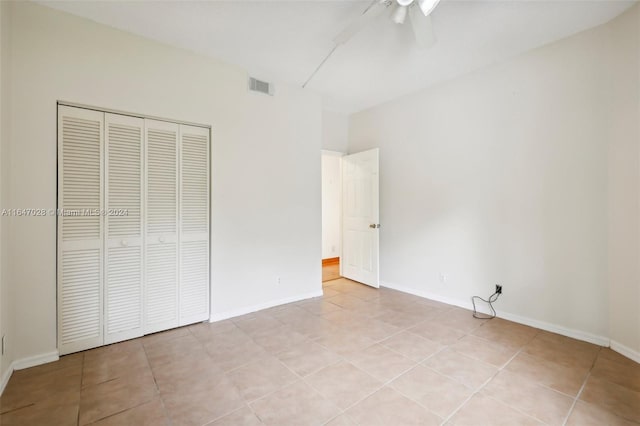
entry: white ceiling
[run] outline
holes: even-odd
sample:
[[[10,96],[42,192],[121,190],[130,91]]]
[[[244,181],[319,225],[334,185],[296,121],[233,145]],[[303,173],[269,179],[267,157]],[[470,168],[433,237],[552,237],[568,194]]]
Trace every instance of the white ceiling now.
[[[345,45],[339,47],[306,88],[323,94],[326,108],[349,113],[358,111],[502,60],[606,22],[633,5],[633,1],[609,0],[558,0],[552,1],[530,0],[475,0],[471,1],[443,0],[431,16],[438,41],[432,49],[420,50],[415,46],[410,26],[393,24],[388,13],[383,14]],[[259,78],[298,85],[302,85],[334,45],[332,39],[369,5],[371,1],[288,0],[234,1],[39,1],[47,6],[85,17],[110,26],[169,44],[206,54],[241,66]]]

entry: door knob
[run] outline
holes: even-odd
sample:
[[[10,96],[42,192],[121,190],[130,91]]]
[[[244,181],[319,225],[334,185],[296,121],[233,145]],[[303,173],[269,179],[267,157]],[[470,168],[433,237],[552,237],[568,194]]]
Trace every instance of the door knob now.
[[[369,226],[370,228],[375,229],[380,228],[380,224],[370,224]]]
[[[123,240],[122,239],[121,244],[123,247],[127,247],[128,246],[128,242],[127,240]]]
[[[164,243],[165,242],[165,238],[164,237],[160,237],[159,240],[160,243]]]

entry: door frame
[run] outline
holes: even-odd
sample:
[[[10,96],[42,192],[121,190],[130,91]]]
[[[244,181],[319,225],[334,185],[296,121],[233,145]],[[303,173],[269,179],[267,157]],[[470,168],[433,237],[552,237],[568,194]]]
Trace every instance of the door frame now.
[[[338,177],[339,179],[337,192],[339,192],[338,197],[339,201],[337,222],[338,230],[338,239],[339,247],[338,252],[340,275],[342,275],[342,230],[343,232],[342,223],[342,158],[347,154],[340,151],[321,149],[320,153],[321,155],[321,260],[325,259],[323,254],[324,246],[324,231],[325,233],[324,219],[322,214],[325,203],[325,198],[323,195],[323,190],[322,186],[324,181],[324,175],[322,167],[322,162],[323,156],[337,157],[340,160]]]

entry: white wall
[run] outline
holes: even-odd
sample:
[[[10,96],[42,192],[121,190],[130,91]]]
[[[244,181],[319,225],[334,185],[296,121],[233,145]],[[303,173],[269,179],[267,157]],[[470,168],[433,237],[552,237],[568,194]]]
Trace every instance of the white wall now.
[[[618,158],[609,162],[611,127],[621,109],[637,125],[637,51],[623,50],[609,58],[608,50],[623,40],[608,26],[591,30],[419,93],[353,115],[350,121],[349,152],[380,146],[381,164],[381,280],[388,285],[466,305],[472,295],[489,296],[497,282],[504,286],[504,294],[495,305],[506,316],[606,345],[610,333],[608,244],[620,235],[610,235],[609,222],[617,233],[629,232],[629,242],[618,246],[632,249],[622,278],[613,294],[611,310],[625,307],[611,317],[612,324],[629,322],[619,338],[638,351],[638,235],[637,184],[638,136],[630,133],[616,153],[625,157],[624,171],[616,170]],[[615,67],[632,67],[628,80],[634,84],[612,90],[613,73],[608,59],[618,61]],[[611,199],[610,184],[616,187],[624,177],[632,181]],[[609,219],[616,212],[624,217],[625,225],[616,228],[616,218]],[[606,207],[627,197],[631,197],[613,212]],[[623,102],[615,96],[628,89],[629,97]],[[442,272],[449,277],[443,284],[439,278]]]
[[[5,77],[4,68],[7,63],[5,58],[6,52],[5,46],[6,42],[5,9],[5,5],[0,2],[0,212],[4,207],[3,195],[5,195],[3,173],[5,169],[3,162],[4,158],[3,148],[6,140],[4,136],[5,128],[4,110],[3,105],[6,94]],[[0,336],[4,330],[5,324],[4,317],[5,313],[4,304],[4,283],[3,274],[5,270],[4,253],[3,245],[5,235],[4,230],[6,226],[4,217],[0,216]],[[4,356],[0,356],[0,377],[2,377],[8,367],[4,365]],[[0,385],[0,392],[2,387]]]
[[[0,2],[0,211],[8,206],[8,199],[10,178],[9,173],[9,135],[8,104],[10,100],[9,67],[8,55],[9,41],[7,2]],[[0,216],[0,336],[6,336],[7,346],[5,352],[0,358],[0,392],[6,383],[10,373],[10,367],[13,360],[13,320],[12,316],[13,308],[8,278],[9,254],[8,238],[10,230],[10,218],[6,216]]]
[[[11,206],[17,208],[35,207],[52,208],[56,206],[56,100],[62,100],[212,125],[212,318],[220,318],[288,299],[304,297],[321,291],[321,273],[319,259],[321,251],[320,161],[322,115],[320,98],[300,89],[278,85],[275,97],[247,93],[246,74],[241,69],[201,56],[144,39],[86,20],[26,2],[11,3],[11,86],[15,94],[9,106],[11,113]],[[55,276],[56,238],[55,217],[17,218],[12,224],[10,263],[10,284],[14,290],[16,358],[24,358],[56,350],[56,287]]]
[[[327,110],[322,111],[322,149],[330,151],[342,152],[343,153],[347,152],[348,140],[348,131],[349,117],[344,114]]]
[[[5,141],[4,132],[5,122],[3,113],[4,109],[2,104],[5,96],[5,92],[6,88],[4,78],[5,77],[4,68],[7,62],[5,58],[6,52],[5,46],[6,42],[4,19],[5,14],[4,12],[5,6],[0,3],[0,213],[4,207],[3,196],[5,193],[4,188],[3,172],[5,169],[3,162],[4,157],[3,152],[3,148]],[[4,284],[4,280],[2,276],[5,268],[5,265],[3,256],[4,252],[3,248],[5,221],[0,214],[0,337],[4,329],[5,323],[3,319],[5,311],[3,304],[5,298],[3,296]],[[4,375],[6,368],[4,365],[4,354],[0,355],[0,378]],[[0,380],[0,393],[3,389],[2,385]]]
[[[636,361],[640,361],[640,180],[640,9],[637,5],[607,26],[610,39],[606,46],[608,54],[607,69],[611,76],[610,85],[606,89],[610,91],[611,97],[608,162],[609,194],[608,198],[609,238],[608,250],[610,334],[613,348],[630,356],[636,353]]]
[[[341,244],[342,236],[341,232],[342,210],[342,191],[341,168],[341,158],[343,154],[339,152],[322,150],[321,158],[322,188],[322,259],[341,257]]]

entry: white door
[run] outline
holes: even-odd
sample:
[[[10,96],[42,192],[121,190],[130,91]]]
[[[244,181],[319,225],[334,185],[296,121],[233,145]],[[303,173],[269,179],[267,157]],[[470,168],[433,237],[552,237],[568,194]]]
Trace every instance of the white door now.
[[[378,288],[379,282],[379,184],[378,168],[379,149],[370,150],[342,157],[343,177],[343,250],[341,262],[341,276]]]
[[[146,198],[146,210],[145,315],[144,328],[145,334],[153,333],[179,326],[178,299],[178,147],[179,124],[153,120],[145,120],[146,144],[146,169],[147,173]]]
[[[58,308],[58,347],[61,355],[116,342],[175,327],[209,319],[209,199],[210,129],[66,106],[60,106],[58,112],[58,207],[63,210],[58,218],[57,294]]]
[[[180,252],[179,273],[180,277],[179,294],[179,300],[180,326],[209,319],[209,129],[185,125],[180,125],[179,162],[180,176],[179,180],[180,206],[180,229],[179,236]]]
[[[106,244],[104,301],[105,305],[104,336],[104,343],[108,344],[141,336],[143,335],[143,308],[142,227],[143,209],[142,203],[143,187],[143,138],[144,120],[140,118],[106,113],[105,118],[105,198],[106,210],[105,220]]]
[[[103,206],[102,191],[103,141],[104,113],[90,110],[60,106],[58,112],[58,207],[61,211],[58,220],[58,290],[58,347],[61,355],[95,347],[103,344],[103,216],[99,213]]]

